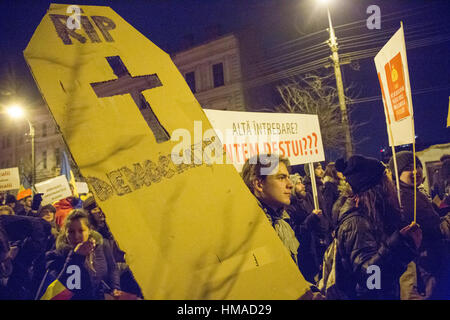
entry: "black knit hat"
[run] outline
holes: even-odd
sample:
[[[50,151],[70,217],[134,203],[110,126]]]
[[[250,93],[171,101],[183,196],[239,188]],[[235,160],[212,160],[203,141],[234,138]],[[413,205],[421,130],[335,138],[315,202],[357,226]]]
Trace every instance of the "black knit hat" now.
[[[386,167],[378,160],[374,158],[365,157],[361,155],[354,155],[346,161],[342,158],[337,160],[335,165],[337,170],[343,173],[346,178],[346,180],[350,185],[354,193],[361,193],[377,185],[381,181]]]
[[[396,153],[396,160],[397,162],[398,174],[400,176],[404,170],[408,168],[408,166],[413,165],[414,161],[413,152],[409,151],[403,151]],[[395,178],[395,174],[394,161],[392,156],[389,162],[389,168],[393,174],[394,180]],[[422,164],[418,157],[416,155],[416,167],[421,167],[423,168]]]

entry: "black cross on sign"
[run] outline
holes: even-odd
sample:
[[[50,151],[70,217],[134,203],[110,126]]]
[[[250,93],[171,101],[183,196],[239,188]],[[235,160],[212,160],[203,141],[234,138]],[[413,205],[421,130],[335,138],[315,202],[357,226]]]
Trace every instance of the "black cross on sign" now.
[[[145,99],[142,93],[145,90],[161,86],[162,84],[157,74],[132,77],[119,56],[105,57],[118,79],[115,79],[103,82],[91,83],[91,85],[94,91],[99,98],[119,95],[130,94],[153,133],[156,139],[157,143],[168,141],[170,138],[169,134],[161,124],[154,113],[150,105]]]

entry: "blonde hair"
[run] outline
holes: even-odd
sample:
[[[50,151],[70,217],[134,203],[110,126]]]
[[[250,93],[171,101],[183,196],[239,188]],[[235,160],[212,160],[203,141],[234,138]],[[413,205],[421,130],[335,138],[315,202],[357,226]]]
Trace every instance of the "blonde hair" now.
[[[0,211],[8,211],[8,215],[13,215],[15,214],[13,209],[10,207],[6,205],[2,205],[4,206],[0,206]]]
[[[278,155],[262,154],[263,155],[258,155],[251,158],[246,161],[242,169],[241,176],[245,183],[252,193],[254,193],[253,181],[260,180],[264,181],[267,176],[262,173],[262,169],[272,167],[273,163],[272,162],[274,159],[277,166],[280,162],[285,164],[289,173],[290,170],[290,164],[288,159]]]

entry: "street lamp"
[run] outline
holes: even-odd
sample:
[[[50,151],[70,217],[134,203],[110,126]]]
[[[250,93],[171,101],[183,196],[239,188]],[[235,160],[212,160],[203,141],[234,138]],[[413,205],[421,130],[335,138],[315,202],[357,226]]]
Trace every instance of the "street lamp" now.
[[[346,153],[348,159],[353,153],[353,149],[348,118],[346,105],[345,100],[344,88],[343,84],[338,52],[338,48],[337,39],[335,35],[334,29],[332,25],[331,16],[328,4],[331,0],[317,0],[321,3],[327,5],[327,10],[329,25],[329,30],[330,38],[327,42],[332,52],[331,58],[333,62],[335,75],[339,101],[342,121],[343,126],[345,131],[346,141]]]
[[[31,185],[33,188],[35,181],[36,174],[35,165],[35,131],[34,127],[27,117],[26,117],[23,109],[18,105],[12,105],[6,109],[7,112],[11,117],[16,119],[21,118],[25,118],[25,119],[28,123],[30,132],[31,142],[32,167],[32,178]]]

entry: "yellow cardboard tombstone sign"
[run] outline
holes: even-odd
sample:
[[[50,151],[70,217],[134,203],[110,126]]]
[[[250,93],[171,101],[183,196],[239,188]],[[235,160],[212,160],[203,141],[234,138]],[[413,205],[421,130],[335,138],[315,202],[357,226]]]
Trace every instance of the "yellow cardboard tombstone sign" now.
[[[52,4],[34,34],[24,54],[36,81],[56,121],[73,156],[107,216],[108,223],[119,244],[127,253],[127,260],[147,299],[291,299],[300,297],[308,288],[308,284],[303,278],[287,251],[232,165],[218,164],[173,164],[170,151],[180,142],[171,140],[171,133],[178,128],[187,128],[193,137],[193,121],[202,121],[204,130],[211,127],[200,106],[169,56],[141,34],[108,7],[83,6],[79,29],[68,29],[67,5]]]

